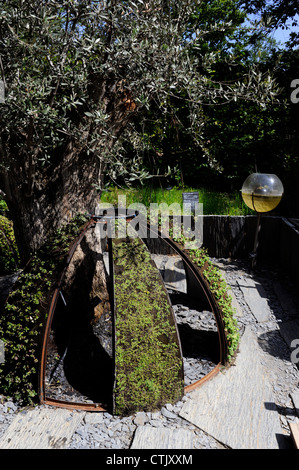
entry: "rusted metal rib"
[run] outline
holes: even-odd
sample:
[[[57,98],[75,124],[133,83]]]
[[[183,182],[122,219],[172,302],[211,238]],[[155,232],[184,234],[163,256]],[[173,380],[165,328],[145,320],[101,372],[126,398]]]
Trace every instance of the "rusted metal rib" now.
[[[39,380],[39,398],[41,403],[70,408],[75,409],[84,407],[84,409],[97,407],[97,404],[82,404],[55,400],[46,397],[45,384],[45,380],[46,364],[48,344],[50,332],[60,290],[61,285],[68,267],[76,250],[76,249],[84,237],[88,229],[95,225],[95,221],[92,217],[84,226],[80,234],[71,246],[64,269],[61,275],[56,288],[53,293],[43,337],[41,356]]]
[[[206,382],[211,379],[220,372],[222,365],[221,363],[218,363],[209,373],[199,380],[195,382],[194,383],[184,387],[185,394],[186,393],[187,393],[198,388],[204,384]]]
[[[159,239],[173,250],[182,258],[186,272],[187,276],[191,274],[196,281],[199,285],[205,297],[214,316],[216,321],[219,338],[220,350],[220,364],[225,364],[228,350],[227,345],[227,341],[225,333],[224,325],[221,312],[217,304],[215,297],[211,291],[208,283],[189,257],[181,248],[177,243],[170,239],[163,236],[159,230],[155,230],[147,224],[147,230],[151,229],[151,233],[155,232]]]
[[[40,367],[39,388],[39,398],[41,403],[71,409],[76,409],[94,411],[107,411],[101,404],[95,403],[81,403],[47,398],[45,388],[45,379],[47,352],[48,342],[54,315],[62,283],[68,267],[77,248],[86,234],[87,230],[96,226],[97,223],[101,223],[100,218],[91,216],[90,220],[85,224],[81,233],[71,246],[65,267],[59,279],[57,286],[52,295],[49,311],[43,338]],[[185,252],[181,250],[180,246],[172,240],[163,236],[159,231],[155,231],[158,238],[173,249],[182,259],[186,270],[189,276],[192,275],[200,287],[215,317],[219,337],[220,353],[220,361],[211,372],[201,379],[184,388],[185,393],[200,387],[202,384],[216,375],[225,363],[227,355],[227,344],[222,317],[216,301],[205,279]],[[128,223],[133,218],[127,218]],[[149,231],[149,224],[147,228]]]

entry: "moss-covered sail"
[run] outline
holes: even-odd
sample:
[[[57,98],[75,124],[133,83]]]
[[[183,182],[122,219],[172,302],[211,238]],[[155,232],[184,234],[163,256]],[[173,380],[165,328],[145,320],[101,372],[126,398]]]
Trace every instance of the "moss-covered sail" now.
[[[180,399],[184,393],[183,378],[183,365],[179,340],[171,305],[160,275],[157,269],[151,260],[151,256],[141,239],[128,237],[124,239],[114,239],[113,243],[115,307],[115,369],[114,410],[115,414],[123,415],[143,410],[151,411],[166,403],[173,403]]]

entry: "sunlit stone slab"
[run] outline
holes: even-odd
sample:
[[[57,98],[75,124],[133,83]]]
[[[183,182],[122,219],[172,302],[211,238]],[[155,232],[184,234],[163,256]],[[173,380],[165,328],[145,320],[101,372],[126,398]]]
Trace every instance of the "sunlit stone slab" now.
[[[241,340],[240,349],[235,365],[220,373],[216,377],[205,383],[198,389],[191,393],[191,397],[185,403],[179,415],[186,419],[228,447],[235,449],[278,449],[281,430],[278,414],[275,405],[272,390],[267,379],[265,370],[260,361],[260,355],[257,342],[251,331],[247,326]]]

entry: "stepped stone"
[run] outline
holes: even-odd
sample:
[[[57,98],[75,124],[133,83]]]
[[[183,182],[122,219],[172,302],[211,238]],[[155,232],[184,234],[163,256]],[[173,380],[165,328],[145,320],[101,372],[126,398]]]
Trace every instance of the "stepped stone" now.
[[[152,258],[160,272],[167,288],[173,289],[183,293],[187,293],[187,283],[185,270],[183,261],[179,256],[171,255],[173,256],[151,254]]]
[[[187,294],[187,284],[185,271],[183,261],[178,257],[172,257],[174,256],[168,258],[165,267],[165,272],[164,279],[166,287],[168,287]]]

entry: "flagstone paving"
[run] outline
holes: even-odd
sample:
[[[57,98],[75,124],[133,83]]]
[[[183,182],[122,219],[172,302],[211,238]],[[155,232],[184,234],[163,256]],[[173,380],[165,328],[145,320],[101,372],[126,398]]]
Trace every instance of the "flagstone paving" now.
[[[265,322],[269,320],[269,308],[267,300],[267,295],[262,285],[257,281],[249,277],[245,278],[242,278],[242,280],[238,281],[239,286],[243,294],[250,309],[258,322]]]
[[[241,339],[240,349],[235,365],[224,371],[195,391],[183,406],[180,415],[227,446],[233,449],[279,449],[279,440],[281,432],[280,424],[271,388],[267,380],[267,372],[261,364],[256,338],[247,327]]]
[[[75,412],[66,409],[58,408],[41,407],[21,413],[17,414],[7,430],[0,440],[0,449],[62,449],[67,447],[73,434],[83,419],[84,413]]]
[[[142,427],[138,427],[135,433],[133,442],[130,448],[133,449],[193,449],[194,435],[191,431],[186,430],[182,429],[168,429],[164,427],[156,428],[149,426],[144,426]]]
[[[298,367],[291,362],[292,341],[299,340],[299,311],[297,306],[278,280],[273,283],[276,300],[272,298],[261,283],[261,278],[250,275],[238,267],[231,266],[236,272],[230,279],[234,292],[232,296],[238,320],[244,327],[235,364],[219,373],[212,379],[185,396],[183,402],[172,407],[167,405],[160,412],[149,414],[143,413],[121,419],[105,413],[88,413],[44,406],[16,413],[9,426],[0,437],[0,449],[114,448],[143,449],[184,449],[207,448],[258,449],[282,449],[290,445],[286,439],[288,424],[299,422],[299,380]],[[171,282],[184,281],[180,265],[177,279],[174,275],[175,260],[171,259],[171,269],[167,268],[171,276]],[[295,359],[299,355],[297,351],[298,343],[293,346]],[[274,318],[275,308],[279,310],[279,315]],[[288,389],[290,404],[285,397]],[[163,266],[164,275],[166,262]]]

